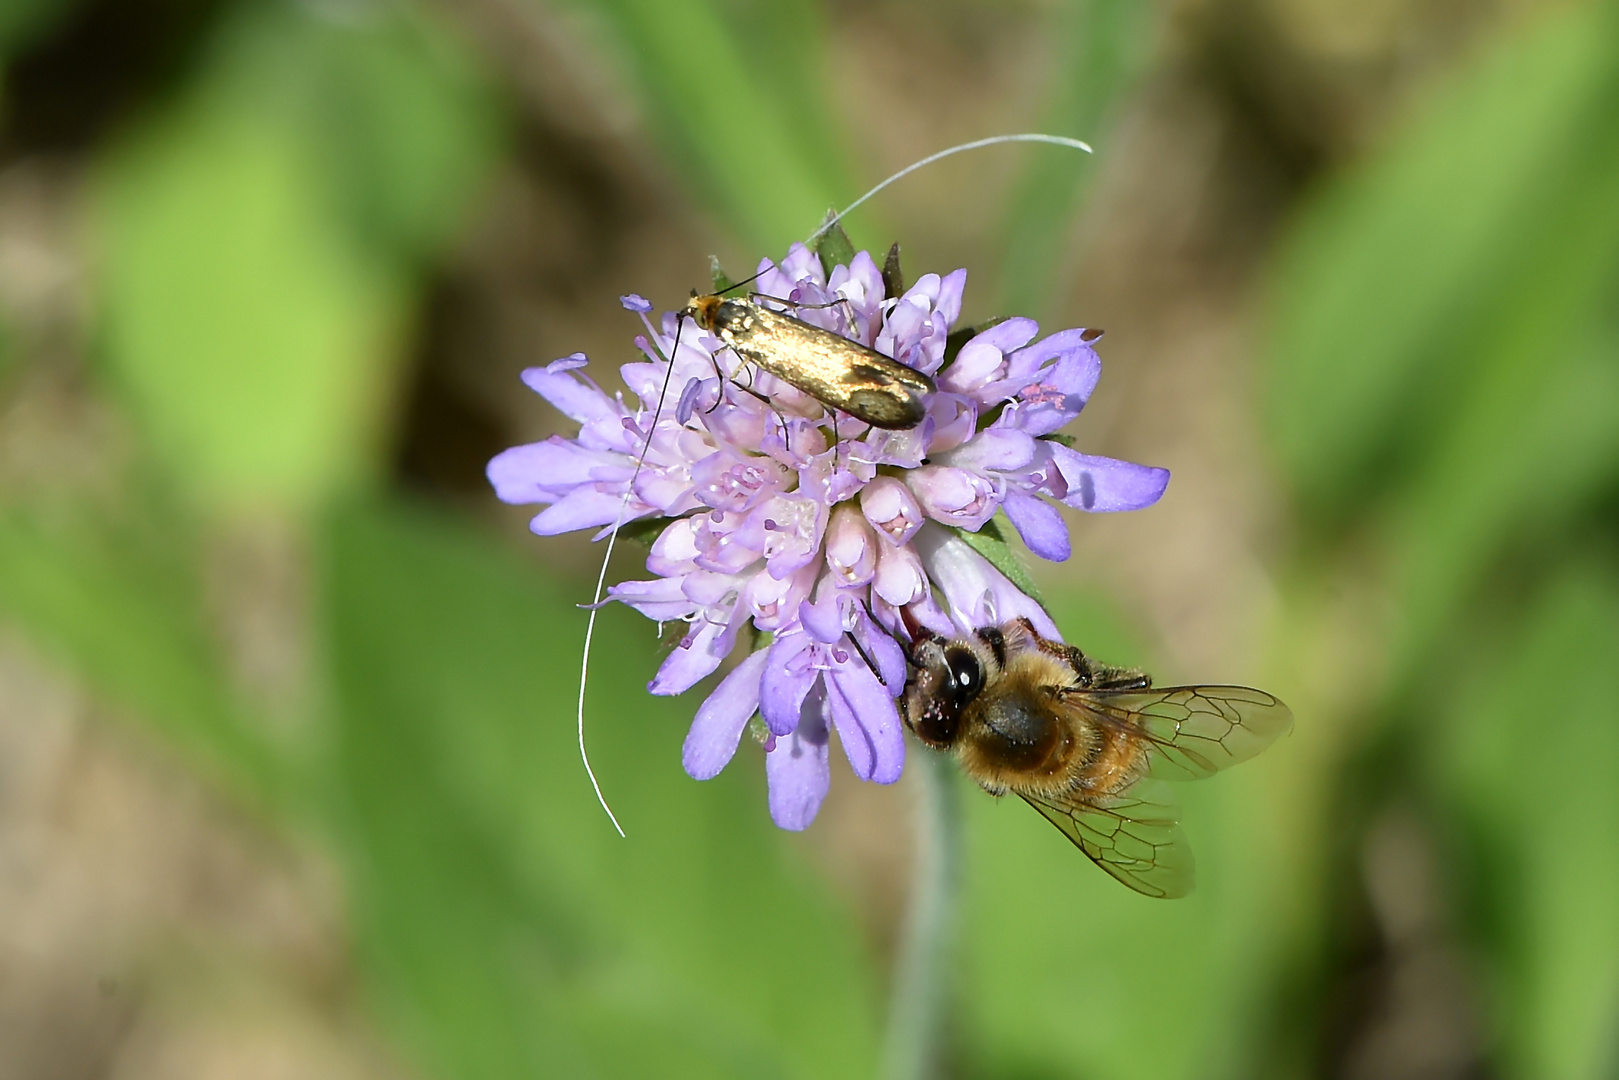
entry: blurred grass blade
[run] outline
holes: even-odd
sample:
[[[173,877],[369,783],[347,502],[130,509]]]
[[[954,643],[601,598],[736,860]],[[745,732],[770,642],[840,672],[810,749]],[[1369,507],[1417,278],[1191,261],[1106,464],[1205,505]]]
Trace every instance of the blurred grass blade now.
[[[1468,861],[1476,874],[1467,884],[1489,963],[1490,1031],[1499,1039],[1501,1075],[1513,1078],[1604,1078],[1619,1066],[1613,1035],[1619,1000],[1619,883],[1619,792],[1611,776],[1619,755],[1619,724],[1614,723],[1614,704],[1619,698],[1619,581],[1610,565],[1578,558],[1565,564],[1486,661],[1494,675],[1436,700],[1449,704],[1431,746],[1440,792],[1465,823],[1476,848]]]
[[[688,176],[701,198],[757,252],[779,259],[789,245],[812,233],[828,205],[838,205],[852,191],[837,143],[819,8],[806,0],[781,0],[768,4],[728,4],[710,0],[685,0],[677,5],[651,0],[602,0],[591,9],[606,15],[628,54],[628,65],[658,142]]]
[[[1102,155],[1108,153],[1106,137],[1119,104],[1144,69],[1154,20],[1152,6],[1128,0],[1076,0],[1051,17],[1060,19],[1056,84],[1049,96],[1039,130],[1089,141]],[[1084,154],[1038,148],[1027,151],[1027,164],[1014,190],[1007,214],[1000,303],[994,310],[1043,313],[1054,297],[1073,235],[1071,225],[1102,163]]]

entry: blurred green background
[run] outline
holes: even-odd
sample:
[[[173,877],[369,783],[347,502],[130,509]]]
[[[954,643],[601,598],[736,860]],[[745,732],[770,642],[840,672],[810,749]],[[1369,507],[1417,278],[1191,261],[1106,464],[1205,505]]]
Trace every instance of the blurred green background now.
[[[0,18],[0,1074],[8,1078],[875,1077],[912,850],[916,782],[862,787],[840,765],[822,818],[803,836],[770,826],[757,747],[706,785],[681,773],[678,750],[697,697],[649,700],[656,628],[623,610],[605,613],[591,707],[595,767],[630,837],[613,835],[574,757],[571,705],[592,549],[580,538],[534,539],[481,479],[492,453],[563,428],[516,373],[578,350],[607,367],[632,357],[629,290],[673,308],[718,255],[733,269],[773,255],[890,171],[951,142],[1040,129],[1089,139],[1096,157],[1021,146],[959,157],[903,182],[846,223],[858,246],[904,245],[907,274],[968,266],[967,319],[1011,313],[1107,329],[1101,392],[1072,432],[1086,449],[1170,467],[1166,500],[1144,514],[1074,519],[1075,558],[1035,569],[1063,631],[1093,654],[1177,681],[1249,681],[1293,704],[1297,730],[1255,763],[1182,792],[1201,885],[1185,902],[1143,900],[1096,871],[1034,813],[963,789],[969,836],[945,1076],[967,1080],[1220,1077],[1619,1078],[1619,4],[1541,0],[937,0],[441,0],[4,0]]]

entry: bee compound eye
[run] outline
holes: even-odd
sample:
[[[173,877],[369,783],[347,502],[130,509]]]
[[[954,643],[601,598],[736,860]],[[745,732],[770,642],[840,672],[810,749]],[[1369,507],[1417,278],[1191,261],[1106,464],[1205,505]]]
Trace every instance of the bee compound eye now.
[[[949,675],[947,691],[958,705],[964,705],[974,699],[982,688],[983,680],[982,668],[976,656],[966,649],[952,649],[947,652],[945,659]]]

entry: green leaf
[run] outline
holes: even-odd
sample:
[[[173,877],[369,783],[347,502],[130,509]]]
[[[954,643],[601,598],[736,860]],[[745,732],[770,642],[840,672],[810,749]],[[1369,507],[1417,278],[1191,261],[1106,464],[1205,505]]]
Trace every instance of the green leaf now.
[[[651,119],[649,126],[707,204],[738,231],[746,243],[775,257],[811,232],[823,209],[848,189],[825,91],[830,75],[825,64],[825,35],[819,8],[808,0],[782,0],[769,4],[722,3],[717,0],[690,0],[674,6],[657,0],[607,0],[578,7],[595,19],[605,16],[622,52],[618,69],[632,84]]]
[[[735,281],[724,271],[717,256],[710,255],[710,275],[713,294],[722,294],[736,287]]]
[[[1613,719],[1619,688],[1619,584],[1609,559],[1566,559],[1525,612],[1511,615],[1505,644],[1475,661],[1474,678],[1450,681],[1445,695],[1422,695],[1425,721],[1440,707],[1426,758],[1446,807],[1466,824],[1474,845],[1469,861],[1487,873],[1463,894],[1490,900],[1481,943],[1487,958],[1488,1026],[1499,1046],[1498,1074],[1509,1077],[1594,1077],[1610,1075],[1614,1064],[1613,1032],[1615,989],[1619,983],[1619,872],[1619,791],[1612,782],[1613,764],[1619,760],[1619,727]]]
[[[443,240],[489,155],[488,122],[462,71],[442,59],[447,48],[385,16],[344,27],[295,7],[245,9],[221,36],[203,74],[168,112],[155,116],[99,163],[92,196],[101,237],[102,346],[110,372],[168,466],[203,503],[230,507],[266,500],[298,508],[370,477],[377,466],[382,411],[391,398],[415,260]]]
[[[1055,9],[1057,43],[1056,80],[1048,93],[1040,130],[1086,140],[1104,155],[1110,151],[1106,139],[1119,104],[1145,71],[1154,22],[1153,7],[1130,0],[1079,0]],[[1071,226],[1100,167],[1092,155],[1066,148],[1030,147],[1026,164],[1009,201],[1002,234],[1005,238],[999,308],[1040,315],[1056,294],[1060,272],[1069,256],[1073,232]]]
[[[680,769],[681,744],[699,693],[677,701],[649,697],[642,687],[656,666],[655,625],[615,605],[600,616],[589,705],[591,760],[629,836],[615,836],[579,763],[572,716],[583,621],[576,593],[550,584],[474,533],[419,512],[377,507],[348,511],[333,524],[326,559],[328,632],[342,728],[340,774],[354,808],[350,844],[369,981],[394,1030],[432,1071],[445,1076],[850,1076],[870,1073],[878,1010],[857,930],[766,815],[759,747],[745,741],[729,771],[702,785]]]
[[[847,266],[854,260],[855,248],[840,224],[832,224],[830,228],[820,234],[811,246],[818,258],[824,273],[829,277],[835,267],[840,265]],[[836,210],[829,210],[822,224],[834,221],[836,214]]]
[[[905,291],[905,279],[901,264],[901,246],[897,241],[892,244],[885,257],[881,270],[885,297],[895,299],[901,297]]]

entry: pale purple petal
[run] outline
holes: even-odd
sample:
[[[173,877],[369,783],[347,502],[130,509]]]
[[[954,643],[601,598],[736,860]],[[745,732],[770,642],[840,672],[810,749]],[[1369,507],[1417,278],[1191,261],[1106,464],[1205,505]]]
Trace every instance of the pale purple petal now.
[[[758,650],[738,664],[698,708],[684,744],[682,758],[685,769],[695,780],[707,780],[717,775],[728,764],[735,752],[742,733],[759,704],[761,674],[765,666],[767,650]]]
[[[802,602],[799,610],[800,622],[814,640],[823,644],[832,644],[840,639],[845,631],[840,599],[835,590],[824,589],[816,600]]]
[[[773,733],[782,735],[792,731],[799,721],[805,698],[821,674],[807,654],[813,643],[806,633],[778,634],[768,651],[769,659],[760,682],[759,697],[761,715]]]
[[[620,463],[625,460],[618,455],[584,450],[574,443],[556,435],[542,442],[513,447],[497,455],[487,465],[486,474],[500,499],[506,503],[521,504],[553,501],[568,488],[593,480],[592,471],[598,467]]]
[[[833,722],[854,772],[860,779],[883,783],[895,782],[903,771],[904,747],[902,727],[894,701],[864,662],[856,658],[851,662],[835,665],[824,679]]]
[[[1066,524],[1058,511],[1040,498],[1017,492],[1010,492],[1001,505],[1031,552],[1046,560],[1059,562],[1067,560],[1071,553],[1071,542]]]
[[[619,405],[598,388],[580,379],[567,370],[554,372],[546,368],[535,367],[524,370],[520,375],[525,383],[568,417],[582,424],[604,421],[615,422],[622,414]]]
[[[613,599],[621,602],[647,617],[662,622],[684,619],[694,614],[696,607],[683,591],[683,577],[667,577],[644,581],[626,581],[610,587],[607,594]]]
[[[676,419],[679,424],[684,425],[689,421],[695,409],[698,397],[703,387],[703,379],[693,375],[687,382],[682,392],[676,411]]]
[[[881,681],[890,697],[898,697],[903,691],[907,675],[907,664],[905,652],[892,636],[882,630],[870,619],[861,617],[851,635],[859,641],[866,654],[875,665]]]
[[[680,694],[717,669],[734,643],[730,621],[705,617],[701,618],[669,654],[648,686],[648,691],[654,695],[669,696]]]
[[[934,305],[937,321],[941,324],[941,328],[946,334],[960,316],[967,273],[966,268],[959,268],[944,276]]]
[[[633,293],[620,296],[620,302],[624,308],[633,312],[645,314],[652,310],[653,305],[643,297]]]
[[[1023,431],[991,427],[957,448],[935,455],[933,459],[935,463],[980,472],[1008,472],[1023,468],[1035,459],[1036,441]]]
[[[985,626],[995,625],[1021,617],[1028,617],[1041,635],[1058,640],[1062,637],[1051,617],[1032,599],[1018,589],[998,570],[962,539],[939,525],[930,523],[917,533],[915,544],[924,566],[945,597],[951,618],[960,632],[968,633]]]
[[[530,523],[531,530],[538,535],[554,535],[580,529],[609,525],[621,519],[626,522],[647,513],[651,508],[631,499],[626,507],[624,494],[603,492],[590,488],[578,488],[564,496],[557,502],[533,518]]]
[[[818,692],[804,702],[803,714],[792,733],[778,739],[775,746],[765,757],[771,817],[777,826],[790,831],[801,831],[812,823],[829,789],[830,782],[828,725],[824,716],[824,704]]]
[[[1068,493],[1064,501],[1067,505],[1093,512],[1112,512],[1142,509],[1155,503],[1162,496],[1170,477],[1169,470],[1104,457],[1081,454],[1059,444],[1052,444],[1051,452],[1067,483]]]

